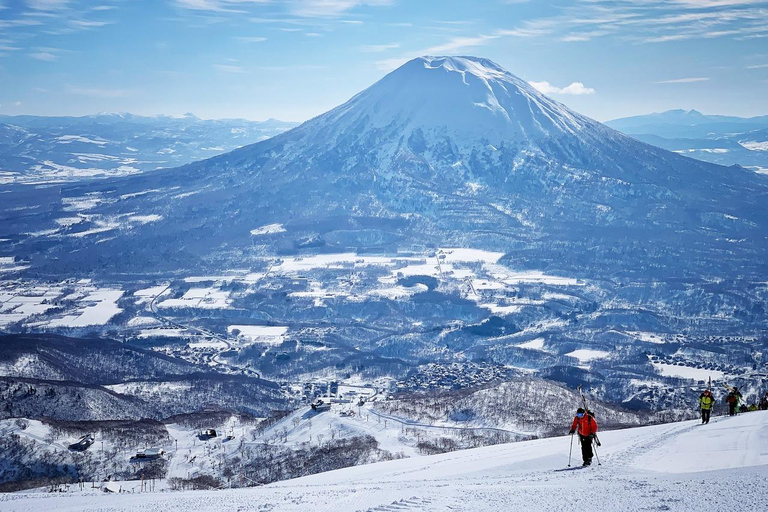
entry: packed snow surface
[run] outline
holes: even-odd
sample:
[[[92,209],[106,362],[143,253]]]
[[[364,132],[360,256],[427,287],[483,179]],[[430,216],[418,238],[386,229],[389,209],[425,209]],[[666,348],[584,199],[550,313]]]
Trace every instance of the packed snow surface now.
[[[605,351],[589,349],[578,349],[564,355],[578,359],[582,363],[591,361],[597,359],[601,359],[609,356],[611,354]]]
[[[517,347],[526,349],[544,351],[545,338],[539,337],[521,344],[517,345]]]
[[[566,436],[385,462],[323,473],[252,489],[108,495],[7,494],[0,496],[0,510],[35,512],[82,510],[191,511],[253,510],[286,511],[370,511],[405,510],[439,512],[450,510],[495,512],[517,510],[584,511],[586,499],[590,510],[615,511],[660,510],[686,511],[697,510],[763,510],[768,494],[764,476],[768,462],[768,412],[759,411],[732,417],[716,417],[707,425],[700,425],[697,420],[601,433],[600,466],[567,470],[570,437]],[[574,448],[573,468],[578,468],[578,447]]]
[[[267,225],[251,230],[251,235],[256,236],[281,233],[286,231],[282,224],[276,223]]]

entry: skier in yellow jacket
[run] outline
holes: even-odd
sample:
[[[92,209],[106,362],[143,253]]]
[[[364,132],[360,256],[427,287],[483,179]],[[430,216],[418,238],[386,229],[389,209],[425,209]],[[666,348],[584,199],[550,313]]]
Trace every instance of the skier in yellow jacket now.
[[[705,424],[709,422],[712,407],[714,406],[715,400],[710,390],[708,388],[700,395],[699,400],[699,405],[701,410],[702,424]]]

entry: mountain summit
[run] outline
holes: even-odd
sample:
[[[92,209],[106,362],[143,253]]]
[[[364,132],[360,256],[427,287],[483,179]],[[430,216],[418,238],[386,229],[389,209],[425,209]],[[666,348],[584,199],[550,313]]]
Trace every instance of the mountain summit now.
[[[342,105],[274,138],[198,163],[121,180],[35,191],[35,200],[47,206],[38,210],[5,210],[9,228],[15,231],[33,261],[57,272],[61,267],[91,271],[95,269],[164,268],[247,265],[255,228],[277,224],[282,227],[259,235],[259,249],[267,254],[315,251],[392,251],[428,245],[475,247],[504,252],[514,265],[577,275],[707,276],[725,275],[764,276],[768,269],[768,180],[751,172],[699,162],[642,143],[575,112],[539,92],[490,60],[471,57],[422,57],[410,61]],[[87,235],[57,236],[57,244],[46,245],[27,233],[60,230],[54,218],[70,216],[72,198],[88,198],[88,217],[73,228]],[[123,230],[115,220],[136,212],[153,222]],[[113,258],[127,250],[131,258]]]
[[[483,138],[495,144],[503,142],[531,142],[545,138],[577,133],[596,123],[541,94],[526,82],[513,75],[488,59],[469,57],[422,57],[410,61],[352,99],[309,123],[313,127],[321,126],[336,134],[353,130],[363,138],[373,130],[406,138],[420,132],[454,138],[457,142],[472,143]]]

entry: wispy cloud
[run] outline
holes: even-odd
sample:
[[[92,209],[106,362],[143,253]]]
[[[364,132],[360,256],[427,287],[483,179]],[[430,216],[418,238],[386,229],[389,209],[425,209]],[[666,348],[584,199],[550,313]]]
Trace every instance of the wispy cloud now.
[[[58,60],[58,56],[52,53],[48,52],[36,52],[28,54],[33,58],[37,60],[49,62]]]
[[[265,4],[270,2],[270,0],[175,0],[175,4],[179,7],[199,11],[222,12],[230,12],[234,13],[241,12],[248,12],[241,9],[249,4]]]
[[[288,12],[296,16],[310,18],[333,18],[338,17],[357,7],[364,6],[382,6],[392,4],[394,0],[283,0],[277,3],[270,0],[173,0],[174,4],[180,8],[201,12],[224,13],[244,13],[260,5],[278,5]],[[350,20],[354,23],[358,20]]]
[[[112,21],[100,21],[92,20],[76,19],[67,21],[69,25],[74,28],[87,29],[101,27],[115,23]]]
[[[1,20],[0,18],[0,28],[30,27],[43,25],[42,21],[35,19],[15,19]]]
[[[241,36],[239,37],[235,37],[234,39],[241,42],[250,43],[257,43],[267,41],[267,37],[257,37],[245,36]]]
[[[675,84],[690,83],[705,82],[711,79],[708,77],[693,77],[689,78],[684,78],[665,80],[653,82],[656,84]]]
[[[761,64],[746,66],[746,69],[753,69],[751,70],[758,69],[763,69],[768,68],[768,63],[764,64]]]
[[[768,34],[768,2],[764,0],[576,0],[554,15],[522,21],[512,27],[503,27],[479,36],[465,36],[469,41],[473,38],[506,37],[530,38],[545,37],[567,43],[580,42],[611,36],[635,43],[663,43],[694,39],[708,39],[725,37],[742,38],[763,37]]]
[[[27,5],[32,9],[36,10],[45,11],[53,11],[65,9],[69,6],[71,0],[26,0]]]
[[[585,87],[582,82],[573,82],[568,86],[561,88],[553,85],[546,81],[537,82],[532,80],[529,84],[542,93],[548,95],[556,94],[563,95],[588,95],[595,94],[595,89],[589,87]]]
[[[377,53],[384,52],[390,50],[399,48],[401,46],[397,43],[390,44],[368,45],[363,45],[359,47],[360,52],[373,53]]]
[[[292,0],[292,12],[299,16],[310,17],[334,17],[339,16],[357,7],[364,6],[384,6],[391,5],[394,0]]]
[[[244,73],[245,69],[241,66],[228,64],[214,64],[213,66],[216,70],[228,73]]]
[[[501,35],[497,33],[497,34],[481,35],[470,37],[455,37],[442,44],[436,45],[428,48],[423,51],[422,54],[438,54],[451,53],[457,51],[457,50],[485,45],[490,41],[494,39],[498,39]]]

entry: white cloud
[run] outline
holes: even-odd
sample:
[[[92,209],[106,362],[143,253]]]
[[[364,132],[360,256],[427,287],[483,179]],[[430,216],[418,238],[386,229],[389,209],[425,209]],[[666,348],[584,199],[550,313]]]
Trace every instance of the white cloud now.
[[[555,94],[566,95],[588,95],[595,94],[595,89],[587,87],[586,88],[582,82],[573,82],[568,86],[561,88],[553,85],[546,81],[537,82],[532,80],[529,84],[540,92],[547,95]]]
[[[32,19],[20,19],[4,20],[0,19],[0,28],[25,27],[34,26],[38,26],[43,24],[40,20]]]
[[[766,0],[575,0],[572,4],[560,9],[560,13],[547,17],[526,20],[511,28],[498,30],[492,34],[513,37],[555,37],[562,42],[571,43],[612,35],[631,41],[646,43],[664,43],[683,40],[728,37],[739,39],[762,37],[768,34]]]
[[[360,51],[368,53],[377,53],[384,52],[388,50],[395,49],[399,48],[400,44],[394,43],[392,44],[368,45],[364,45],[359,47]]]
[[[33,58],[37,60],[50,62],[55,61],[59,58],[52,53],[48,52],[35,52],[28,55]]]
[[[243,73],[246,71],[243,67],[235,65],[219,64],[215,64],[213,67],[218,70],[223,72],[232,73]]]
[[[271,0],[175,0],[176,5],[180,7],[192,10],[220,12],[244,12],[238,8],[250,4],[262,4],[269,3]]]
[[[761,69],[768,68],[768,64],[759,64],[757,65],[751,65],[746,67],[746,69]]]
[[[71,0],[27,0],[26,3],[31,9],[44,11],[61,10],[67,8]]]
[[[81,19],[79,20],[69,20],[68,24],[74,28],[85,29],[100,27],[108,25],[115,23],[111,21],[103,21],[85,20]]]
[[[293,0],[293,7],[292,11],[297,15],[307,17],[336,17],[356,7],[363,6],[384,6],[392,4],[394,0]]]
[[[265,37],[250,37],[246,36],[244,37],[235,37],[235,39],[241,42],[250,43],[254,43],[263,42],[267,40],[267,38]]]
[[[654,82],[656,84],[670,84],[691,83],[710,81],[710,77],[692,77],[690,78],[685,78],[666,80]]]
[[[497,34],[483,35],[482,34],[474,37],[454,37],[445,43],[428,48],[421,53],[423,55],[436,55],[452,53],[460,49],[482,46],[492,40],[497,39],[501,36]]]
[[[287,9],[295,15],[310,18],[337,17],[356,7],[363,6],[377,6],[390,5],[395,0],[284,0],[278,3],[286,4]],[[261,4],[272,4],[273,0],[173,0],[178,7],[192,10],[225,13],[229,12],[234,13],[243,12],[246,8]]]

